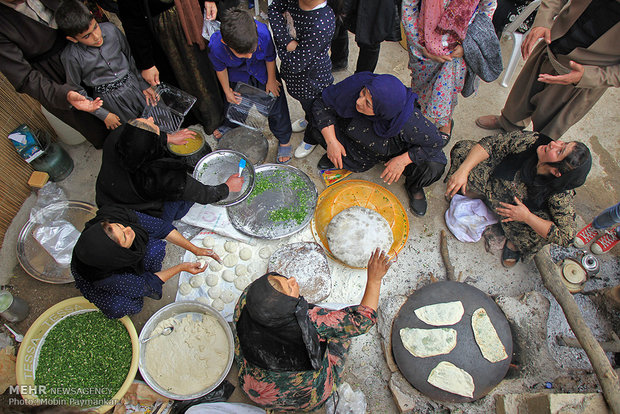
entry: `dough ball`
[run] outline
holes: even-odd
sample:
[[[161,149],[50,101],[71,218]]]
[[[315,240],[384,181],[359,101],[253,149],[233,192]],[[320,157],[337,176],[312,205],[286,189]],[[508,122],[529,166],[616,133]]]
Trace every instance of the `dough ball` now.
[[[225,304],[221,299],[217,298],[212,301],[211,306],[217,310],[217,311],[221,311],[224,309],[225,305]]]
[[[199,302],[206,305],[209,305],[209,301],[210,302],[208,298],[201,296],[202,297],[198,297],[197,300]]]
[[[236,266],[238,262],[238,256],[235,254],[228,254],[223,259],[223,265],[230,268]]]
[[[224,245],[225,250],[230,253],[233,253],[237,251],[238,247],[238,243],[234,241],[226,241]]]
[[[222,265],[216,261],[214,260],[212,260],[209,264],[209,269],[213,271],[214,272],[218,272],[222,269]]]
[[[252,250],[249,248],[245,247],[241,249],[240,250],[239,255],[240,259],[244,260],[246,261],[251,259],[252,257]]]
[[[215,245],[217,246],[213,247],[214,253],[216,253],[219,257],[223,257],[226,253],[226,251],[222,245]]]
[[[261,277],[263,275],[260,273],[253,273],[251,277],[251,280],[254,281]]]
[[[215,240],[214,238],[210,236],[207,236],[203,238],[202,243],[205,248],[212,249],[215,245]]]
[[[270,257],[271,253],[271,249],[268,247],[264,247],[259,250],[259,256],[263,259],[267,259]]]
[[[207,276],[205,280],[207,285],[211,287],[216,286],[219,282],[219,278],[217,274],[213,273],[212,273],[208,275]]]
[[[247,276],[248,273],[246,265],[240,264],[236,266],[235,270],[235,274],[240,277],[241,276]]]
[[[232,270],[228,269],[222,272],[222,277],[225,281],[230,282],[232,282],[235,278],[235,274]]]
[[[237,278],[236,278],[234,282],[235,287],[239,290],[242,291],[250,284],[250,280],[248,276],[241,276]]]
[[[262,274],[266,272],[265,271],[266,267],[261,263],[251,262],[246,265],[248,273],[249,274],[258,273]]]
[[[222,294],[220,298],[224,303],[230,303],[235,299],[235,295],[232,291],[228,290],[225,290]]]
[[[212,299],[216,299],[220,297],[222,293],[222,289],[218,286],[215,286],[208,289],[208,294]]]
[[[201,268],[206,266],[207,260],[201,257],[199,257],[197,261],[200,265]]]
[[[196,288],[200,287],[204,282],[204,277],[201,275],[196,275],[192,277],[191,278],[189,282],[189,283],[191,287]]]
[[[186,296],[191,293],[192,289],[192,286],[187,282],[183,282],[179,287],[179,293],[180,291],[181,295]]]

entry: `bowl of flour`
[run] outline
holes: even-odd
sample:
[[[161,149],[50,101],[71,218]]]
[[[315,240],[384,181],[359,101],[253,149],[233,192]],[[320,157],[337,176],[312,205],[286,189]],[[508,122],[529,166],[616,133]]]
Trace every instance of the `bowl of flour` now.
[[[226,377],[232,366],[234,349],[234,340],[231,328],[222,316],[212,307],[198,302],[188,301],[171,303],[153,314],[144,326],[139,336],[140,348],[138,368],[145,382],[154,390],[164,396],[176,400],[191,400],[207,394],[217,387]],[[168,335],[161,334],[167,327],[173,327],[173,331]],[[152,338],[145,343],[141,341]]]

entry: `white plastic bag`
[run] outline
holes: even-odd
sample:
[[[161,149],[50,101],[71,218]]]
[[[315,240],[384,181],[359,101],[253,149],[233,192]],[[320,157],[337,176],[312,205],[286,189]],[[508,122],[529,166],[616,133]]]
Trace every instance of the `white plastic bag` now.
[[[462,195],[456,194],[452,199],[449,207],[445,214],[445,220],[448,227],[457,239],[463,242],[475,242],[479,241],[485,228],[490,225],[497,223],[498,219],[486,206],[482,200],[476,199],[471,199]]]
[[[186,412],[186,414],[258,414],[265,413],[265,410],[258,407],[240,403],[217,402],[215,403],[205,403],[192,406]]]
[[[60,219],[38,227],[33,233],[33,236],[41,245],[56,261],[60,266],[68,266],[71,261],[73,249],[81,233],[69,222],[65,220]]]
[[[205,8],[204,16],[202,32],[202,37],[206,39],[206,40],[210,40],[210,37],[216,32],[220,30],[220,22],[216,20],[208,20],[206,14],[206,10]]]
[[[365,396],[361,390],[354,391],[348,383],[345,382],[337,388],[336,398],[332,398],[328,399],[325,405],[326,411],[327,414],[365,414],[367,405]]]

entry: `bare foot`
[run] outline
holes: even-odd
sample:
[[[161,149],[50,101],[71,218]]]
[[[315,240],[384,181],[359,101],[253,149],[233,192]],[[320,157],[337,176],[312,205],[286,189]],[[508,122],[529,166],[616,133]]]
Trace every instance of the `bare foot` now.
[[[451,134],[451,122],[439,128],[439,131],[442,132],[443,132],[449,135]]]
[[[285,163],[292,159],[292,152],[289,152],[290,155],[283,156],[279,156],[278,158],[278,162],[281,163]],[[291,146],[290,142],[289,144],[280,144],[279,148],[286,148],[291,147]],[[280,153],[281,151],[279,150],[278,152]]]
[[[217,129],[213,131],[213,135],[216,140],[217,140],[221,139],[222,135],[222,133],[218,130],[220,129]]]

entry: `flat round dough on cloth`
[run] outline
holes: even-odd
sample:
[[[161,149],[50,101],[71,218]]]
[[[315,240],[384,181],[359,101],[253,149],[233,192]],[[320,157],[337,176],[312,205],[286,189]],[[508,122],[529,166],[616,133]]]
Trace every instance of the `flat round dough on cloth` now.
[[[219,282],[219,278],[217,274],[216,273],[212,273],[208,275],[207,276],[205,280],[207,285],[211,287],[216,286]]]
[[[189,281],[191,287],[196,288],[200,287],[204,282],[204,277],[201,275],[194,275]]]
[[[203,238],[202,243],[205,248],[212,249],[215,245],[215,240],[214,238],[210,236],[207,236]]]
[[[371,209],[355,206],[342,211],[333,218],[328,225],[326,234],[329,248],[336,258],[351,267],[365,268],[371,255],[377,247],[388,253],[394,241],[393,234],[388,222],[377,212]]]
[[[179,287],[179,293],[180,291],[181,295],[186,296],[191,293],[192,289],[192,286],[187,282],[182,282]]]
[[[233,253],[226,255],[223,260],[224,267],[225,266],[230,268],[237,265],[239,257],[236,254]]]
[[[250,260],[252,257],[253,253],[251,249],[246,247],[242,247],[244,248],[240,249],[239,254],[240,258],[245,261]]]
[[[223,279],[228,282],[233,282],[235,278],[235,276],[234,272],[230,269],[227,269],[222,272],[222,279]]]
[[[218,272],[222,269],[222,265],[221,264],[214,260],[210,262],[208,268],[214,272]]]

